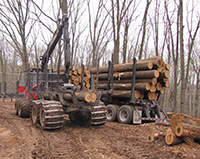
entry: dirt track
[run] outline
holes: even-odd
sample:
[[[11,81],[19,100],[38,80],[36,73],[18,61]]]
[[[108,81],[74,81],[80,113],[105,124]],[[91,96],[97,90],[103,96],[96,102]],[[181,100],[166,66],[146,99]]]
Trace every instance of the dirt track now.
[[[51,159],[64,158],[62,159],[71,158],[85,158],[104,159],[112,158],[110,159],[123,158],[188,158],[200,158],[199,152],[200,148],[193,148],[185,143],[173,146],[167,146],[162,138],[153,143],[146,142],[147,134],[154,132],[160,129],[165,130],[167,127],[157,125],[153,123],[138,125],[126,125],[113,122],[107,123],[101,128],[87,127],[71,124],[66,115],[64,128],[54,131],[45,131],[35,127],[32,124],[30,118],[21,118],[15,115],[14,110],[14,102],[10,102],[9,98],[3,103],[1,97],[0,102],[0,158],[7,159],[25,159],[34,158]]]

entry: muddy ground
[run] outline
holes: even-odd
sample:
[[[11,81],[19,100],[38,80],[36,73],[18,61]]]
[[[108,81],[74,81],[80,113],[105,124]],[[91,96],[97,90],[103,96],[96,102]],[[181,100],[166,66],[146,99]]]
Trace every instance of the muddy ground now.
[[[148,134],[156,132],[160,130],[166,130],[167,126],[158,125],[151,123],[139,125],[128,125],[112,122],[106,123],[102,128],[86,127],[70,123],[67,116],[65,118],[65,124],[62,129],[51,131],[45,131],[33,126],[30,118],[21,118],[15,115],[14,108],[14,102],[11,102],[10,99],[6,99],[4,104],[2,98],[0,98],[0,158],[5,159],[30,159],[34,158],[51,159],[55,159],[80,158],[104,159],[145,158],[193,158],[200,158],[199,147],[192,147],[185,143],[173,146],[167,146],[164,141],[164,137],[160,137],[157,141],[150,143],[146,140]]]

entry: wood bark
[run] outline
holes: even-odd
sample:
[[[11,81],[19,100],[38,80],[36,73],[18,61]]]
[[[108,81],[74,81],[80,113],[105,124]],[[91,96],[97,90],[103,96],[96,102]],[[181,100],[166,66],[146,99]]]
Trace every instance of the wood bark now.
[[[143,79],[158,78],[159,76],[159,72],[156,70],[151,70],[147,71],[136,71],[136,79]],[[113,74],[114,78],[115,79],[119,79],[117,80],[124,79],[131,79],[133,75],[133,72],[129,71],[130,72],[117,72]],[[108,79],[108,74],[104,73],[105,74],[99,74],[98,79],[99,77],[99,80],[103,79],[104,80]],[[96,75],[92,76],[96,79]]]
[[[171,128],[173,132],[179,136],[186,136],[196,138],[200,138],[200,118],[199,118],[184,114],[181,114],[177,113],[179,114],[174,114],[170,120],[171,122]]]
[[[157,81],[157,78],[152,78],[154,79],[137,79],[136,78],[135,83],[148,83],[152,85],[156,85]],[[115,79],[114,78],[113,83],[132,83],[132,79],[121,79],[117,80],[119,79]],[[107,80],[101,80],[97,82],[100,84],[105,84],[106,83],[107,85]]]
[[[131,90],[132,84],[133,83],[125,83],[127,84],[123,83],[114,83],[113,85],[113,89],[116,90]],[[150,84],[148,83],[136,83],[135,85],[135,89],[141,91],[148,92],[146,91],[150,90]],[[98,84],[98,89],[107,89],[107,84]]]
[[[111,95],[112,97],[125,98],[130,98],[131,96],[131,91],[119,90],[118,91],[114,91]],[[140,91],[136,90],[135,91],[135,98],[138,99],[139,99],[141,94]]]
[[[153,142],[159,138],[161,135],[163,137],[167,134],[163,132],[159,132],[161,133],[157,133],[153,134],[153,133],[148,134],[147,139],[148,142]]]
[[[178,137],[171,131],[167,133],[165,137],[165,141],[167,145],[172,145],[179,144],[183,142],[183,139]]]
[[[133,62],[130,63],[118,64],[113,65],[113,71],[116,72],[132,71],[133,67]],[[151,70],[153,67],[153,62],[149,61],[146,61],[142,62],[137,63],[139,62],[137,62],[136,66],[136,70]],[[99,67],[99,73],[108,73],[108,66],[102,66],[104,67]],[[97,72],[97,68],[92,68],[90,71],[91,74],[96,74]]]
[[[93,93],[85,92],[77,92],[76,94],[75,92],[77,99],[81,101],[92,102],[96,101],[97,96],[96,93],[92,92]],[[63,99],[67,101],[72,101],[72,95],[70,94],[65,93],[63,96]]]
[[[167,69],[166,71],[160,72],[159,80],[160,79],[165,78],[169,78],[170,77],[170,73]]]

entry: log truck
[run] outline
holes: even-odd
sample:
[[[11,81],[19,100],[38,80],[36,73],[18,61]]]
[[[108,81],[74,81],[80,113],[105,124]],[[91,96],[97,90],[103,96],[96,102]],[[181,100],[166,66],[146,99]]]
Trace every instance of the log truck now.
[[[63,127],[64,121],[64,113],[69,114],[69,117],[72,122],[82,122],[95,126],[103,126],[106,122],[106,108],[103,102],[100,101],[102,93],[101,91],[92,91],[92,95],[96,96],[91,98],[91,91],[83,91],[83,84],[81,88],[78,88],[72,84],[68,83],[70,78],[69,73],[71,65],[70,56],[70,50],[68,26],[68,19],[66,15],[63,15],[63,17],[60,21],[59,25],[44,54],[40,59],[42,61],[41,68],[34,68],[30,69],[26,72],[21,72],[19,80],[18,93],[23,93],[25,98],[17,99],[15,103],[15,112],[17,116],[24,117],[31,117],[32,123],[35,125],[40,125],[42,129],[55,129]],[[60,73],[61,57],[61,53],[59,56],[58,65],[58,69],[57,73],[51,73],[51,70],[48,69],[48,62],[58,41],[61,39],[63,34],[64,48],[64,64],[65,70],[63,74]],[[83,75],[81,78],[82,84],[83,82]],[[84,65],[82,65],[83,69],[84,72]]]
[[[140,69],[144,69],[144,67],[150,67],[148,71],[146,70],[141,72],[141,70],[136,73],[136,68],[139,69],[138,67],[136,58],[134,58],[132,63],[128,63],[113,65],[113,60],[109,61],[109,64],[110,65],[91,69],[91,72],[94,79],[94,85],[96,85],[96,89],[101,90],[112,90],[112,92],[107,92],[106,95],[102,96],[102,100],[107,108],[107,121],[111,121],[111,122],[116,120],[121,123],[127,124],[132,123],[136,124],[140,124],[143,122],[162,122],[169,119],[167,115],[164,110],[160,108],[160,99],[159,97],[161,93],[155,90],[153,94],[157,98],[148,99],[148,97],[144,98],[139,98],[137,93],[138,93],[137,89],[142,85],[142,89],[148,93],[145,88],[149,83],[142,83],[144,81],[146,82],[148,77],[149,77],[149,72],[157,77],[161,78],[159,74],[161,74],[156,70],[150,70],[154,67],[152,62],[141,62]],[[165,69],[165,75],[169,78],[169,71]],[[140,79],[136,78],[136,74],[140,75]],[[140,84],[136,83],[137,80],[141,82]],[[157,83],[157,78],[154,78],[156,81]],[[115,83],[113,84],[114,79],[115,79]],[[152,64],[149,66],[146,64]],[[122,81],[126,81],[123,84]]]

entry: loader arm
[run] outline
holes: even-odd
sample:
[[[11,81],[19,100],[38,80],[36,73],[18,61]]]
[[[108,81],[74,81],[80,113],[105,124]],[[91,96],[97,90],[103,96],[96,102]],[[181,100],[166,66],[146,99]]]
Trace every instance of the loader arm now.
[[[43,56],[41,56],[42,63],[41,66],[41,71],[44,72],[47,70],[47,64],[51,55],[52,55],[54,49],[63,34],[64,34],[63,38],[64,42],[64,49],[65,65],[65,73],[68,73],[68,69],[70,65],[70,58],[69,41],[68,24],[68,19],[66,13],[65,15],[64,13],[63,18],[56,31],[55,32],[53,37],[48,45],[47,49]]]

